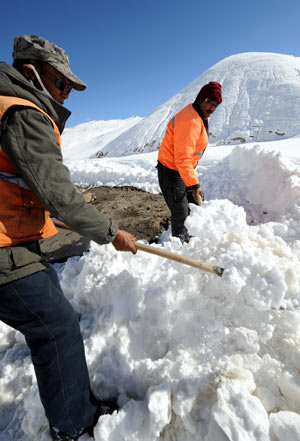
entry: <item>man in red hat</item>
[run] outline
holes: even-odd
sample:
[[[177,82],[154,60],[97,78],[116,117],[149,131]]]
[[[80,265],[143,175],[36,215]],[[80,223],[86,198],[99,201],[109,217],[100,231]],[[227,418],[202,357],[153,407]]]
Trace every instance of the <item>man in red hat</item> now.
[[[182,242],[189,242],[189,234],[184,224],[185,220],[189,213],[188,203],[195,203],[200,204],[203,199],[203,194],[195,169],[198,161],[203,155],[208,143],[208,119],[222,101],[222,97],[221,84],[214,82],[210,82],[203,86],[195,99],[194,103],[189,104],[180,111],[169,121],[166,132],[160,147],[158,155],[158,162],[157,166],[159,183],[162,193],[171,212],[171,225],[172,235],[180,238]]]

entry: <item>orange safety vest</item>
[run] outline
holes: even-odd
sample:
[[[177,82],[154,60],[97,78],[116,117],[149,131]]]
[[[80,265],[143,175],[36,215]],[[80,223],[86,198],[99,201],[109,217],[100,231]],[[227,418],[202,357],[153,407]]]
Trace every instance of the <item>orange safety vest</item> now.
[[[165,166],[171,169],[178,171],[186,186],[190,187],[198,184],[199,182],[196,172],[194,170],[199,160],[202,156],[208,144],[208,136],[202,119],[193,107],[193,104],[188,104],[169,121],[166,132],[160,147],[158,155],[158,160]]]
[[[32,192],[8,158],[2,149],[0,144],[0,247],[10,246],[41,239],[52,236],[58,232],[51,219],[50,214],[45,208],[37,196]],[[52,124],[55,132],[58,146],[60,147],[61,143],[59,129],[51,117],[45,112],[33,103],[27,100],[15,97],[0,96],[0,121],[8,109],[12,106],[29,106],[38,110],[48,117]]]

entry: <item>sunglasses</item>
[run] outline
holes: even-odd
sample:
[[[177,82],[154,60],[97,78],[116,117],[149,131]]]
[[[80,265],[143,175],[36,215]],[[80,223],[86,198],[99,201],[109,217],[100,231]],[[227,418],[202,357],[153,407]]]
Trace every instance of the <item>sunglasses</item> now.
[[[55,82],[55,86],[60,90],[69,94],[70,93],[72,89],[72,85],[67,83],[64,79],[60,77],[61,78],[56,78]]]
[[[68,94],[70,93],[72,89],[72,85],[68,83],[67,82],[64,78],[60,77],[58,77],[54,74],[48,71],[47,72],[43,74],[46,76],[47,75],[51,76],[56,79],[55,80],[54,83],[57,88],[58,89],[63,92],[65,92]]]
[[[209,106],[216,108],[217,108],[219,104],[214,101],[207,98],[206,97],[205,101],[208,105],[209,103]]]

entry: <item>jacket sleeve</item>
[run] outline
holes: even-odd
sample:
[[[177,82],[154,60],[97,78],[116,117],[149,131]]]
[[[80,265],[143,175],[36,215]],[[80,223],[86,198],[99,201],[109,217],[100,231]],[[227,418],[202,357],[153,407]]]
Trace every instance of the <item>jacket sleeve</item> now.
[[[174,160],[177,168],[186,186],[192,189],[200,186],[199,183],[198,177],[194,169],[195,163],[193,159],[195,154],[196,144],[201,134],[201,125],[197,124],[193,120],[175,122],[174,131]]]
[[[110,219],[103,215],[93,206],[86,203],[83,196],[79,193],[71,181],[69,171],[62,161],[61,151],[56,142],[56,137],[50,120],[39,111],[29,108],[22,108],[13,112],[6,122],[1,135],[1,147],[21,176],[30,188],[42,202],[47,210],[54,216],[61,220],[81,235],[101,244],[110,243],[117,234],[117,228]]]

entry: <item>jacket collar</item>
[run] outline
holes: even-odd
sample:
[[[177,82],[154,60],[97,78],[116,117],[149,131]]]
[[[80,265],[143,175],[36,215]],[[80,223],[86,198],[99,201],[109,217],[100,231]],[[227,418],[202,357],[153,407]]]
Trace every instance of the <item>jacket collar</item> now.
[[[0,61],[0,95],[13,96],[31,101],[47,113],[56,123],[59,129],[60,133],[64,130],[65,124],[71,113],[68,109],[61,105],[57,101],[41,92],[34,86],[20,73],[13,67],[6,63]]]
[[[193,105],[192,103],[194,109],[199,115],[203,121],[204,125],[206,129],[207,135],[208,133],[208,129],[209,125],[208,123],[208,119],[205,119],[201,110],[200,105],[198,102],[199,101],[194,101]]]

